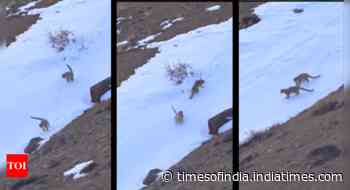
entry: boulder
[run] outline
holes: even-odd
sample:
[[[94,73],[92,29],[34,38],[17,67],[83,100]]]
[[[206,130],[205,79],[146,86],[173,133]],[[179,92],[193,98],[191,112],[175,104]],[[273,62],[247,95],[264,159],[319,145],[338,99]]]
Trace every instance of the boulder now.
[[[246,28],[252,25],[258,23],[261,19],[255,14],[251,14],[253,15],[247,16],[242,18],[239,24],[240,24],[240,27],[238,28]]]
[[[40,141],[44,140],[40,137],[34,137],[36,138],[32,138],[26,147],[25,146],[24,152],[28,154],[30,154],[36,150],[40,145]]]
[[[111,89],[111,77],[109,77],[105,79],[92,86],[90,89],[91,101],[94,103],[100,102],[101,96]]]
[[[209,134],[214,135],[218,134],[218,132],[219,128],[227,122],[231,120],[232,120],[232,108],[230,108],[223,111],[209,119],[208,122]]]
[[[144,186],[145,185],[149,185],[153,183],[153,182],[157,180],[158,176],[159,173],[163,171],[157,168],[154,169],[150,170],[147,175],[143,181]]]

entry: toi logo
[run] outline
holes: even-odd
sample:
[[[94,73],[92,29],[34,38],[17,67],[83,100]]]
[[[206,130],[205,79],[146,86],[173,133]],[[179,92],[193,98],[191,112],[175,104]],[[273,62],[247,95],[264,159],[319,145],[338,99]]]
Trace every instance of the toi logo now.
[[[9,177],[19,178],[23,177],[27,177],[29,172],[28,171],[28,155],[26,154],[7,154],[6,159],[6,176]]]

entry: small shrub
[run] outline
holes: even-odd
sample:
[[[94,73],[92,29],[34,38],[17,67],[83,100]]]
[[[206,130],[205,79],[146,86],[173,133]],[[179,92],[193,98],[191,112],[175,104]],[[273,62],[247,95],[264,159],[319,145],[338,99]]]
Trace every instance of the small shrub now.
[[[254,143],[259,143],[270,136],[269,132],[268,134],[267,131],[268,130],[257,131],[251,130],[249,133],[247,140],[240,146],[243,147],[244,147]]]
[[[194,74],[192,70],[191,66],[185,63],[176,63],[178,64],[171,65],[167,65],[166,69],[167,75],[169,78],[169,80],[175,82],[176,85],[180,84],[189,76],[193,76]]]
[[[59,52],[63,51],[69,44],[76,41],[75,38],[74,34],[70,31],[66,30],[62,30],[54,33],[50,33],[49,35],[49,39],[51,46]]]
[[[241,144],[240,143],[240,148],[248,147],[249,146],[253,144],[257,144],[260,143],[265,140],[273,136],[274,134],[274,130],[272,130],[282,125],[278,124],[280,123],[276,124],[275,124],[270,127],[263,130],[259,130],[257,131],[253,130],[249,131],[249,134],[247,139]]]
[[[313,111],[312,115],[315,116],[319,116],[335,110],[336,110],[342,106],[338,101],[332,101],[328,102],[320,106],[317,110]]]

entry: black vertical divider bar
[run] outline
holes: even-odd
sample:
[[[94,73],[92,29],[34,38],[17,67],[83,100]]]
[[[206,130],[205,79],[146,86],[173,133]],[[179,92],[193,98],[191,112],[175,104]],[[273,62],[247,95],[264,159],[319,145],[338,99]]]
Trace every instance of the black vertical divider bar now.
[[[232,131],[233,136],[232,151],[233,172],[238,172],[239,170],[239,1],[234,1],[233,4],[233,27],[233,40],[232,44],[233,48],[233,58],[232,62],[233,66],[233,74],[232,78],[233,82],[233,102],[233,123],[233,133]],[[239,182],[233,182],[233,190],[238,190],[239,188]]]
[[[111,188],[116,190],[117,186],[117,132],[117,123],[116,125],[117,117],[117,108],[116,110],[117,102],[117,96],[116,92],[117,88],[117,57],[116,42],[117,44],[116,33],[116,26],[117,12],[116,14],[117,8],[117,1],[113,0],[111,0],[111,55],[111,77],[112,81],[111,96],[111,130],[111,135],[112,139],[111,143]]]

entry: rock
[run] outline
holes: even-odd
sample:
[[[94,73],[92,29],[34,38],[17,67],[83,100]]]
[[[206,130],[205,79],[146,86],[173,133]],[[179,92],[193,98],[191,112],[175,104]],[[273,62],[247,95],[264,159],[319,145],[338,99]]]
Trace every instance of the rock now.
[[[83,169],[82,168],[81,173],[88,173],[92,171],[92,170],[96,168],[97,164],[94,162],[93,162],[87,166]]]
[[[157,168],[154,169],[150,170],[147,175],[143,181],[144,186],[145,185],[149,185],[153,183],[158,178],[158,174],[163,171]]]
[[[255,14],[251,14],[253,15],[247,16],[242,18],[241,22],[239,23],[240,25],[239,29],[240,28],[246,28],[252,25],[258,23],[261,19]]]
[[[24,150],[25,153],[30,154],[36,150],[40,145],[40,141],[44,140],[40,137],[34,137],[36,138],[32,138]]]
[[[208,120],[208,122],[209,134],[214,135],[218,134],[218,132],[219,128],[227,122],[232,119],[232,108],[229,108],[214,116]]]
[[[91,101],[94,103],[100,102],[101,96],[111,89],[111,77],[109,77],[105,79],[92,86],[90,89]]]

